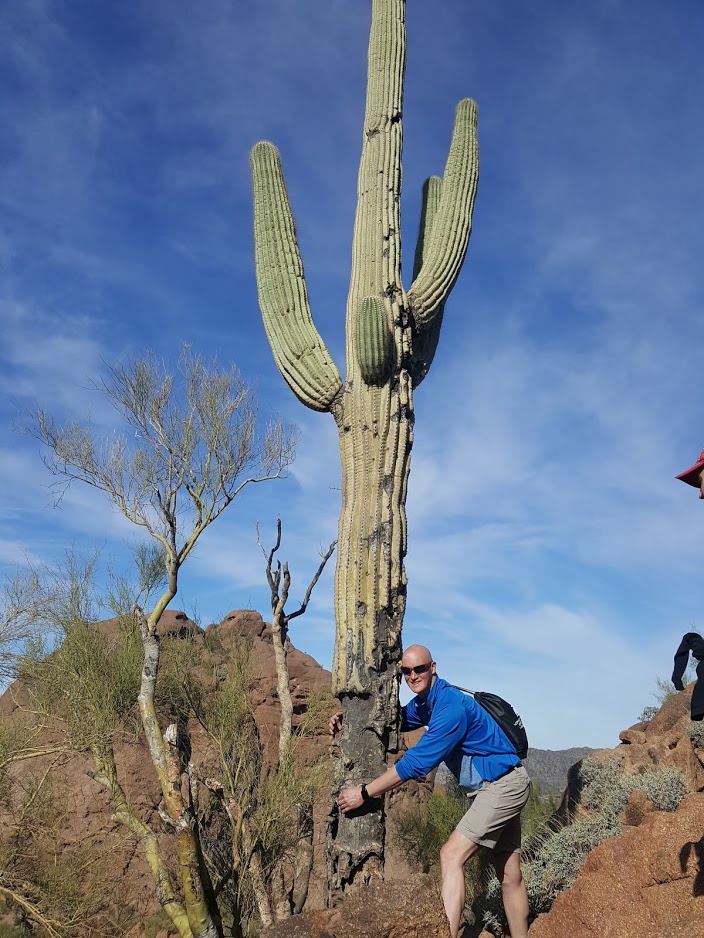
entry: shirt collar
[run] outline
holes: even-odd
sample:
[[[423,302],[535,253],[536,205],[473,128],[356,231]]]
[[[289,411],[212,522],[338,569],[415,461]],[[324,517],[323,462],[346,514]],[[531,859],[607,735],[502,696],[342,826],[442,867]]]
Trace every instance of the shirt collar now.
[[[438,693],[441,687],[447,685],[447,682],[443,679],[436,675],[435,681],[434,681],[428,695],[424,700],[420,700],[419,703],[421,706],[426,707],[432,712]]]

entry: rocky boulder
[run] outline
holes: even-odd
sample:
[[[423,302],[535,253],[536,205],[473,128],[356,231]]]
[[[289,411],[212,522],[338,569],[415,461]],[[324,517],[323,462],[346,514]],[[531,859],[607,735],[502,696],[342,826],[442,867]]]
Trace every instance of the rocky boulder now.
[[[704,793],[698,792],[688,796],[674,813],[655,811],[642,806],[634,813],[625,812],[623,833],[604,841],[590,853],[576,883],[557,898],[550,912],[538,917],[530,929],[530,938],[630,938],[687,938],[704,932]]]

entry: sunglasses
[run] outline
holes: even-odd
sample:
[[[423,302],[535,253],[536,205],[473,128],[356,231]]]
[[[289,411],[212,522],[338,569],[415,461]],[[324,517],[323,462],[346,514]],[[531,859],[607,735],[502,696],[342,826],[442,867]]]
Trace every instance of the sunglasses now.
[[[401,667],[401,672],[404,676],[408,676],[415,672],[418,676],[419,675],[426,673],[430,667],[432,663],[427,663],[412,667]]]

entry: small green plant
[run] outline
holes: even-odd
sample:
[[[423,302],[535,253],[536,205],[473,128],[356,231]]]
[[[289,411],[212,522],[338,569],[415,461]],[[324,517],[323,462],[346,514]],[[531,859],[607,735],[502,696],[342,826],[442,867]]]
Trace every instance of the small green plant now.
[[[470,804],[460,790],[446,794],[432,793],[425,802],[406,810],[397,822],[397,834],[404,846],[420,865],[425,873],[439,866],[441,848],[468,809]]]
[[[662,678],[658,676],[655,680],[656,688],[651,695],[657,700],[657,705],[646,706],[641,713],[639,720],[641,722],[648,722],[657,714],[666,700],[678,693],[678,692],[671,680]],[[692,681],[696,679],[696,674],[690,662],[683,676],[682,680],[685,687]]]
[[[687,735],[691,740],[694,746],[700,749],[704,749],[704,721],[691,721],[686,730]]]

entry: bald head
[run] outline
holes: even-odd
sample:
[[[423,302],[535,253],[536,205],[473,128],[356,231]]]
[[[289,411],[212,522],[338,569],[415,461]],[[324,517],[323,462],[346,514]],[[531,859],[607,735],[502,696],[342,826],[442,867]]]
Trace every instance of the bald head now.
[[[402,662],[403,666],[411,666],[416,663],[432,662],[432,656],[428,648],[424,646],[416,644],[413,644],[406,649],[403,655]],[[411,657],[414,661],[410,661]]]
[[[422,699],[426,699],[435,680],[436,674],[436,667],[428,648],[414,643],[405,651],[402,658],[401,671],[410,690]]]

